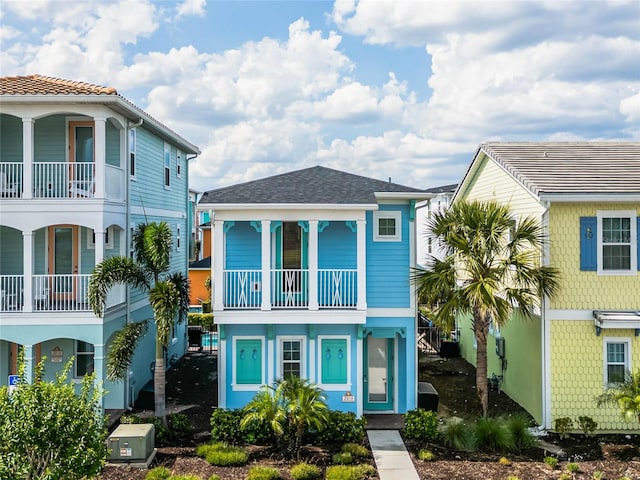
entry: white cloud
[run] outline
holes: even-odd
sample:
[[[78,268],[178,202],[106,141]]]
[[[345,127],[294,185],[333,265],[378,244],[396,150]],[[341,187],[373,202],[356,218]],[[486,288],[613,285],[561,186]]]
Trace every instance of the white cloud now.
[[[625,98],[620,101],[620,112],[626,117],[627,121],[631,124],[635,124],[640,130],[640,92],[626,98]]]
[[[177,19],[185,16],[204,16],[206,12],[205,8],[207,3],[206,0],[185,0],[176,6]]]

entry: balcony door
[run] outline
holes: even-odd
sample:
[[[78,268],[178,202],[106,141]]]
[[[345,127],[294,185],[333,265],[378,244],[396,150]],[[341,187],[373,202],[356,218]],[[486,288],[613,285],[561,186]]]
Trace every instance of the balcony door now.
[[[305,305],[308,297],[306,268],[308,268],[307,261],[307,249],[308,235],[297,222],[282,222],[282,226],[276,230],[276,256],[275,261],[276,267],[280,272],[276,279],[276,306],[288,306]]]
[[[94,121],[75,121],[69,123],[69,194],[73,197],[93,197],[94,187]]]
[[[71,225],[60,225],[49,227],[48,243],[49,247],[48,272],[50,275],[48,285],[42,285],[42,288],[47,288],[52,298],[57,301],[71,301],[76,298],[77,278],[74,277],[78,272],[78,227]]]

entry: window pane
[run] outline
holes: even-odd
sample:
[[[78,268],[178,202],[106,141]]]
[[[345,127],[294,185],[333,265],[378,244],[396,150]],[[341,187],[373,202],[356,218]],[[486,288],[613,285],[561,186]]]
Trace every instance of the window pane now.
[[[603,245],[603,270],[630,270],[631,266],[631,251],[630,246],[620,245]]]
[[[94,363],[92,354],[81,354],[76,356],[76,376],[81,377],[85,375],[90,375],[94,370]]]
[[[287,269],[300,269],[302,256],[301,253],[302,244],[301,239],[301,228],[296,222],[283,222],[282,233],[283,237],[282,242],[282,268]]]
[[[294,376],[299,378],[301,375],[300,368],[300,364],[298,363],[289,363],[283,365],[283,378],[286,379],[290,378]]]
[[[395,218],[379,218],[379,235],[391,236],[395,235]]]
[[[631,229],[630,218],[603,218],[603,243],[629,243],[630,241]]]
[[[607,363],[619,363],[624,364],[625,360],[625,343],[607,343]]]
[[[620,383],[624,382],[625,373],[625,369],[624,365],[609,365],[607,368],[607,373],[608,383]]]

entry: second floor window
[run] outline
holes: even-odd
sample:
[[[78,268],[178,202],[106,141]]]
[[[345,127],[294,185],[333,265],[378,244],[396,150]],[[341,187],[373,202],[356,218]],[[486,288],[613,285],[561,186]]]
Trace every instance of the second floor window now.
[[[601,275],[635,275],[639,267],[640,240],[637,235],[640,223],[640,218],[635,210],[623,211],[601,210],[597,212],[597,217],[580,217],[580,270],[585,271],[596,271]]]
[[[170,187],[170,180],[171,174],[170,176],[171,158],[171,148],[169,144],[165,143],[164,146],[164,185],[166,188]]]
[[[602,221],[602,270],[630,270],[631,266],[631,218],[627,217],[604,217]]]

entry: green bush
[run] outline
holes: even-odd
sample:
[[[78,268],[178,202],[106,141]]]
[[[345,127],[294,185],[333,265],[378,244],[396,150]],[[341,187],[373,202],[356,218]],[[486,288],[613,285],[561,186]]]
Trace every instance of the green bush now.
[[[321,476],[321,472],[319,467],[306,463],[299,463],[291,468],[290,473],[294,480],[318,480]]]
[[[555,470],[558,466],[559,461],[558,458],[550,456],[546,456],[543,461],[548,466],[553,470]]]
[[[281,479],[280,473],[276,468],[270,467],[258,466],[250,467],[246,480],[277,480]]]
[[[524,415],[514,415],[506,418],[506,425],[512,436],[515,449],[527,449],[535,446],[537,439],[529,432],[530,420]]]
[[[208,479],[209,480],[221,480],[221,476],[220,478],[219,475],[215,474],[212,474]]]
[[[573,426],[573,422],[571,418],[567,417],[556,418],[554,424],[555,430],[561,439],[569,437],[569,433]]]
[[[418,452],[417,456],[419,460],[426,461],[433,461],[435,458],[435,454],[431,451],[427,449],[420,449]]]
[[[458,418],[451,418],[446,421],[440,430],[440,435],[445,445],[456,450],[462,451],[463,450],[468,450],[471,448],[473,443],[472,438],[472,432],[468,425]]]
[[[353,412],[345,412],[333,410],[328,412],[327,421],[324,428],[320,432],[315,431],[310,433],[307,439],[313,444],[327,445],[348,443],[352,442],[357,443],[363,441],[365,434],[364,428],[366,424],[366,420],[362,417],[358,418]]]
[[[147,473],[144,480],[168,480],[172,475],[170,470],[163,466],[159,466],[154,468]]]
[[[326,471],[326,480],[364,480],[373,476],[377,472],[373,466],[366,464],[362,464],[360,465],[351,466],[341,465],[329,466]]]
[[[123,415],[120,419],[120,424],[137,424],[150,423],[154,425],[155,429],[155,443],[159,446],[166,446],[178,440],[183,439],[190,434],[193,428],[187,415],[180,413],[166,415],[167,426],[164,425],[161,417],[143,417],[133,414]]]
[[[204,331],[215,331],[213,314],[209,313],[188,313],[188,325],[193,326],[202,326]],[[204,302],[203,304],[203,311],[204,309]],[[210,308],[210,302],[209,305]]]
[[[340,452],[333,454],[332,461],[334,464],[343,465],[349,465],[353,463],[353,457],[351,453],[347,452]]]
[[[199,476],[188,474],[184,475],[173,475],[167,480],[202,480]]]
[[[579,416],[577,420],[579,427],[585,435],[589,436],[593,434],[597,428],[598,424],[591,417],[587,416]]]
[[[204,457],[209,464],[216,466],[243,466],[247,464],[248,460],[248,455],[245,451],[238,447],[230,446],[220,442],[216,442],[216,443],[201,445],[196,448],[196,455]]]
[[[255,420],[243,429],[240,426],[240,422],[245,413],[243,409],[236,409],[232,410],[222,409],[215,409],[212,413],[210,420],[211,428],[211,440],[214,442],[223,442],[236,445],[248,443],[253,444],[273,444],[275,441],[274,434],[266,422]]]
[[[352,443],[347,443],[342,446],[341,451],[350,453],[354,457],[366,458],[370,457],[370,453],[368,449],[364,446],[360,444]]]
[[[574,462],[571,462],[566,465],[566,470],[571,473],[576,473],[580,472],[580,465]]]
[[[415,439],[426,440],[434,440],[437,436],[438,418],[437,413],[419,408],[418,409],[412,410],[406,413],[404,431],[406,437]]]
[[[475,449],[492,452],[500,452],[509,451],[514,449],[514,442],[512,434],[508,428],[506,422],[501,418],[480,418],[473,425],[473,445]]]

